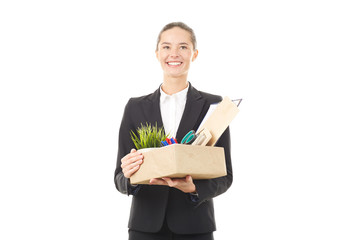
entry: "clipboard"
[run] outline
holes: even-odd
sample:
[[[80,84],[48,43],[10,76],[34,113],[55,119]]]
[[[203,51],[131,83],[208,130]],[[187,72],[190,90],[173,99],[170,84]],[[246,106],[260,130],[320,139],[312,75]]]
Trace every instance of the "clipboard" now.
[[[238,113],[239,111],[238,107],[242,100],[243,99],[230,100],[230,97],[224,97],[220,103],[211,105],[208,111],[200,125],[196,133],[200,133],[203,129],[207,129],[210,133],[212,137],[211,138],[206,145],[209,146],[214,146],[223,133]]]

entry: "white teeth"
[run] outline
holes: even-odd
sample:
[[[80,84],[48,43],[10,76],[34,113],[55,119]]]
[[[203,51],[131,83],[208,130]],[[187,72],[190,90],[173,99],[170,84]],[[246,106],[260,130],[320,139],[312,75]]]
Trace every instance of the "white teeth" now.
[[[173,65],[174,66],[179,65],[182,63],[180,62],[168,62],[169,65]]]

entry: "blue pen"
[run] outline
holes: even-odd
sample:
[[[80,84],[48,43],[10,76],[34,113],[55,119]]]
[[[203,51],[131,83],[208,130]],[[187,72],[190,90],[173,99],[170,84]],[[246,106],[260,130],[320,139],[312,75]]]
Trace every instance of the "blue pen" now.
[[[170,139],[170,140],[172,144],[175,144],[176,142],[173,137]]]
[[[169,144],[165,141],[161,141],[161,146],[167,146]]]

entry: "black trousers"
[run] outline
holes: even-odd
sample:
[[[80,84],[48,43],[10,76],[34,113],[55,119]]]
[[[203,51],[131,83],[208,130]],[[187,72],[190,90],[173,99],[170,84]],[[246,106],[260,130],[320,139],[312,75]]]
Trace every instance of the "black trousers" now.
[[[129,240],[214,240],[213,233],[197,234],[184,234],[186,235],[172,233],[168,227],[165,220],[163,227],[159,232],[155,233],[148,233],[135,231],[130,229],[129,232]]]

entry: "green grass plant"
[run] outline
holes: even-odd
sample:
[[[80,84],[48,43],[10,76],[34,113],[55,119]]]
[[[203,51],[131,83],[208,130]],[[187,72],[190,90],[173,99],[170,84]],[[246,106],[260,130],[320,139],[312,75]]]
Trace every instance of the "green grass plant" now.
[[[141,126],[136,130],[137,134],[132,131],[130,132],[131,138],[135,146],[138,150],[143,148],[147,148],[160,147],[161,145],[161,141],[164,141],[169,135],[165,134],[165,131],[163,127],[159,128],[156,122],[155,126],[151,126],[151,124],[146,123],[145,125],[141,124]]]

